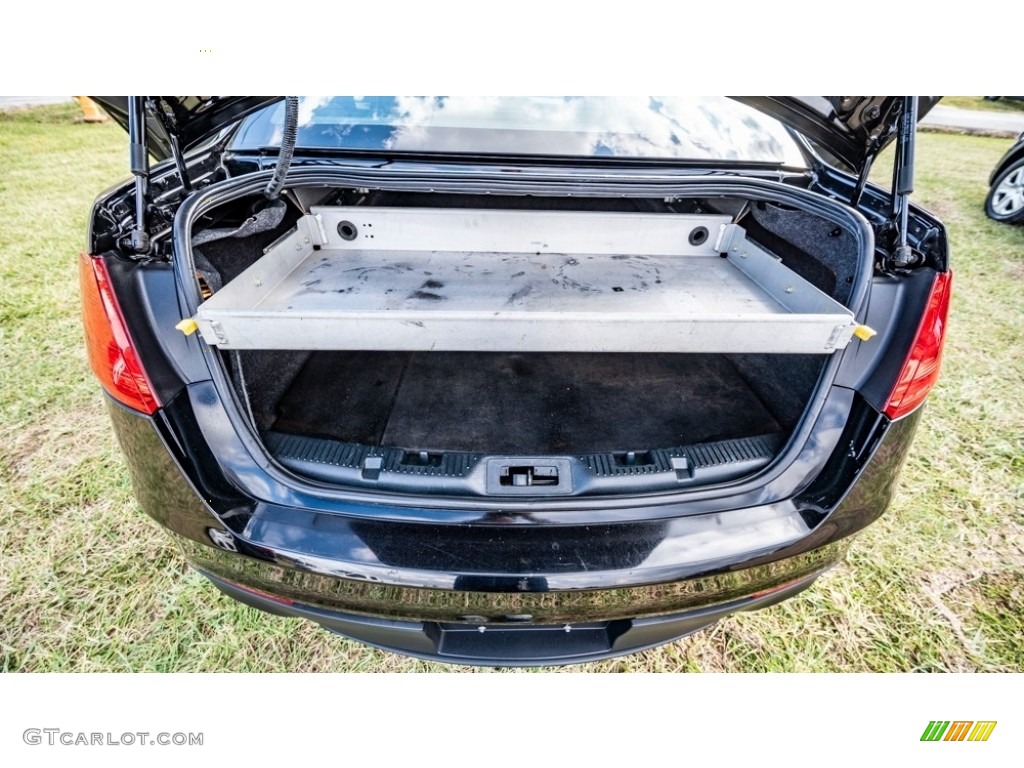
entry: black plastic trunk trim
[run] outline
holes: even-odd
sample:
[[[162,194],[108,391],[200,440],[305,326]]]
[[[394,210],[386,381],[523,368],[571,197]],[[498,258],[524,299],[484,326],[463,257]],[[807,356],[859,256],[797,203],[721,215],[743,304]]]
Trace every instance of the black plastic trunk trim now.
[[[337,440],[269,431],[264,434],[264,445],[277,461],[292,471],[323,482],[367,485],[372,488],[421,493],[491,495],[483,471],[486,460],[521,461],[515,457],[489,457],[479,453],[448,452],[427,454],[426,462],[414,449],[386,448],[342,442]],[[596,453],[550,458],[569,464],[576,481],[572,495],[636,493],[668,490],[729,480],[757,471],[771,462],[785,443],[785,435],[774,434],[644,451]],[[551,485],[552,494],[565,495],[561,485]]]

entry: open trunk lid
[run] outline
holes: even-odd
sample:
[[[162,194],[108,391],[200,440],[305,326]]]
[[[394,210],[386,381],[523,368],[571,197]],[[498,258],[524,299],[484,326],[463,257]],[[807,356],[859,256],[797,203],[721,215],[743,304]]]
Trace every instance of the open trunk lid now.
[[[855,173],[861,174],[865,167],[897,136],[899,120],[904,110],[904,96],[765,96],[761,97],[735,97],[740,101],[778,119],[793,130],[825,148],[849,165]],[[936,96],[918,96],[917,101],[917,121],[926,115],[941,98]]]
[[[904,96],[754,96],[735,98],[777,119],[814,142],[826,148],[858,173],[895,137]],[[184,151],[256,110],[285,98],[281,96],[146,96],[147,107],[146,132],[150,154],[161,160],[172,157],[174,144]],[[93,98],[106,109],[117,123],[128,129],[128,96],[97,96]],[[942,97],[918,96],[918,119],[924,116]]]
[[[166,160],[173,156],[175,143],[184,151],[256,110],[285,98],[278,96],[263,97],[255,96],[238,97],[224,96],[144,96],[147,105],[145,125],[146,137],[149,153],[158,160]],[[129,96],[93,96],[94,100],[102,106],[119,125],[129,131]]]

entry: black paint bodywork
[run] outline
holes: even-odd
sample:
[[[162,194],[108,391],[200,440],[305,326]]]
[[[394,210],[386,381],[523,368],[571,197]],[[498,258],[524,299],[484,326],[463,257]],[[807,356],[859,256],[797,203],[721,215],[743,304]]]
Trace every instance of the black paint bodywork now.
[[[174,534],[189,561],[226,593],[270,612],[310,618],[332,629],[381,647],[451,662],[518,665],[592,660],[650,647],[699,629],[732,612],[763,607],[802,590],[844,555],[851,537],[886,511],[922,411],[892,422],[881,413],[909,349],[936,273],[948,270],[945,233],[938,221],[912,209],[907,236],[924,261],[914,272],[873,275],[860,319],[880,331],[873,345],[852,345],[828,365],[832,384],[821,391],[785,454],[766,472],[731,485],[632,498],[534,499],[527,505],[490,498],[429,498],[347,490],[297,477],[273,462],[219,392],[232,391],[200,338],[171,331],[177,321],[192,314],[196,303],[164,253],[144,260],[129,260],[113,248],[118,208],[132,209],[131,191],[126,187],[102,195],[94,212],[90,242],[104,258],[136,347],[162,406],[151,418],[107,401],[142,509]],[[487,190],[492,184],[520,184],[520,193],[608,186],[659,197],[679,185],[724,190],[770,184],[850,200],[857,180],[841,172],[819,167],[811,180],[779,170],[748,169],[744,178],[659,169],[632,176],[627,168],[589,180],[590,169],[570,168],[531,182],[530,167],[509,175],[507,163],[481,163],[455,179],[443,161],[406,164],[382,173],[373,160],[345,157],[331,172],[321,157],[297,155],[295,176],[306,184],[389,176],[392,183]],[[866,188],[857,208],[883,242],[892,201],[877,188]],[[170,211],[179,211],[173,163],[157,168],[151,188],[162,189]],[[206,184],[222,179],[226,171],[203,155],[189,159]],[[265,182],[265,171],[239,181],[258,190]],[[177,237],[188,237],[189,223],[179,212]]]

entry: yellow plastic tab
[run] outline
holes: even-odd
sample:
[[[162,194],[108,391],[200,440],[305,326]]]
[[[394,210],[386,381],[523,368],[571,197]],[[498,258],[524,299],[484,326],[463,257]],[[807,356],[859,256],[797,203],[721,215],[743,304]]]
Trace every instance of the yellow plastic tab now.
[[[865,325],[859,325],[854,329],[853,334],[862,341],[868,341],[878,333],[875,330]]]
[[[187,336],[192,335],[198,328],[196,321],[192,318],[185,318],[174,327]]]

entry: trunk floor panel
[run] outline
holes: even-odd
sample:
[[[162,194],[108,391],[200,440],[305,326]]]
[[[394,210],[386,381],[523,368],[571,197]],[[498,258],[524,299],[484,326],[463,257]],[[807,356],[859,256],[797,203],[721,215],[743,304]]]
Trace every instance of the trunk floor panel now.
[[[782,426],[738,374],[736,368],[722,355],[658,354],[359,352],[319,352],[312,355],[279,402],[274,431],[327,437],[346,442],[426,451],[521,455],[569,454],[647,449],[782,432]]]

